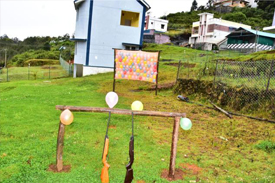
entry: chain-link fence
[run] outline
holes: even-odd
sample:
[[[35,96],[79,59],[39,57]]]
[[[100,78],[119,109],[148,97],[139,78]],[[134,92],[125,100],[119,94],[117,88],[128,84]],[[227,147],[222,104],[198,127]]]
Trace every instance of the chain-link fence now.
[[[275,65],[274,61],[248,61],[244,62],[230,61],[216,61],[216,70],[214,78],[214,83],[213,100],[217,101],[220,105],[225,106],[230,106],[237,110],[253,110],[259,107],[265,108],[268,110],[273,107],[275,100]]]
[[[72,76],[73,74],[73,69],[71,61],[68,62],[66,61],[61,57],[59,58],[60,64],[65,71],[67,72],[69,76]]]
[[[23,80],[32,80],[47,79],[51,79],[65,77],[72,76],[73,74],[73,67],[72,63],[69,63],[60,57],[60,65],[50,65],[34,66],[33,67],[31,63],[26,67],[12,67],[0,68],[0,82],[16,81]]]

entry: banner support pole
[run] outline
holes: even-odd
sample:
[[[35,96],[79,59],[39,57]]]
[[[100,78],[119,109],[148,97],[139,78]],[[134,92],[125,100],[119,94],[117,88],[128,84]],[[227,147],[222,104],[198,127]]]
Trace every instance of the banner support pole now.
[[[116,68],[116,61],[115,63],[116,55],[116,49],[114,49],[114,69],[113,82],[113,92],[115,92],[115,86],[116,78],[115,80]]]

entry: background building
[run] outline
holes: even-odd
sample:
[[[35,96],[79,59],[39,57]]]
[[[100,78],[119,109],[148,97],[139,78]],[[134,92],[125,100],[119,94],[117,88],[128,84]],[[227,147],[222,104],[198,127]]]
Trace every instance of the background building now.
[[[260,31],[244,28],[240,28],[227,35],[228,40],[227,41],[227,48],[230,49],[238,50],[242,50],[246,52],[251,52],[267,50],[272,50],[274,46],[275,38],[275,34]]]
[[[145,30],[143,36],[143,41],[147,43],[154,43],[158,44],[171,43],[170,37],[167,35],[163,34],[163,32],[161,32],[153,30]]]
[[[250,29],[251,29],[251,26],[243,24],[225,20],[214,18],[214,15],[209,13],[201,13],[200,15],[199,13],[200,19],[198,22],[193,22],[192,29],[192,33],[190,38],[189,39],[189,44],[194,48],[200,48],[204,50],[212,50],[213,45],[218,45],[218,46],[224,43],[226,43],[226,36],[232,32],[240,27],[244,27]]]
[[[170,21],[161,19],[151,16],[152,15],[148,15],[146,16],[145,25],[145,30],[153,30],[151,29],[161,32],[166,32],[168,27],[168,22]]]
[[[114,52],[113,48],[139,50],[142,46],[145,17],[145,13],[151,7],[143,0],[112,1],[111,1],[93,0],[74,0],[74,3],[77,14],[76,19],[76,26],[74,35],[72,40],[76,41],[75,48],[75,55],[74,60],[75,64],[74,73],[74,77],[82,76],[104,72],[112,71],[114,66]]]
[[[242,8],[246,7],[250,5],[253,5],[251,4],[253,3],[248,0],[215,0],[213,4],[215,11],[222,13],[224,13],[231,12],[234,7],[237,7]]]

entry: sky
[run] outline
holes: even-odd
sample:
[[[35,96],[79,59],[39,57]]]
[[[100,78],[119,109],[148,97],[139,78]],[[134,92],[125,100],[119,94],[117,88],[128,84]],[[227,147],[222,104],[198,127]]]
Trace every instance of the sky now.
[[[17,37],[21,40],[31,36],[62,36],[68,33],[71,37],[73,33],[75,28],[76,12],[74,8],[73,0],[0,0],[0,36],[7,34],[11,38]],[[151,7],[150,13],[154,16],[159,17],[166,14],[185,11],[189,11],[191,7],[193,0],[145,0]],[[197,0],[198,6],[202,5],[206,5],[208,0]],[[107,2],[111,0],[102,0]]]

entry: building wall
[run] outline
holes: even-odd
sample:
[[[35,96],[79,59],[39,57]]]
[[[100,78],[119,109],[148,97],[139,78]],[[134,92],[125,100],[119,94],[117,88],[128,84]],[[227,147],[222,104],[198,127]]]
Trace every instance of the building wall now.
[[[75,50],[74,59],[74,63],[78,64],[82,64],[85,65],[86,57],[86,48],[87,44],[86,41],[80,42],[77,41],[75,44]]]
[[[89,10],[90,1],[89,0],[85,0],[76,11],[76,21],[74,37],[77,38],[79,38],[86,39],[87,37],[88,24]]]
[[[220,19],[214,18],[213,19],[213,14],[205,13],[199,14],[200,16],[200,21],[198,22],[194,22],[193,25],[191,38],[189,39],[189,43],[192,47],[194,44],[203,43],[208,43],[215,44],[225,39],[228,34],[236,29],[240,27],[251,28],[251,26],[246,25]],[[202,47],[208,49],[212,46],[205,46],[207,47]]]
[[[143,6],[135,0],[127,1],[107,1],[109,2],[98,0],[94,0],[93,6],[92,27],[91,39],[89,40],[90,44],[89,66],[103,67],[107,67],[112,68],[114,63],[114,53],[113,48],[118,48],[123,49],[124,47],[122,43],[140,44],[141,35],[141,31],[143,11]],[[120,25],[121,19],[121,14],[122,10],[126,11],[137,12],[139,13],[139,23],[138,27],[133,27]]]
[[[155,37],[155,43],[159,44],[170,43],[171,41],[170,42],[170,37],[167,35],[160,34],[156,34]]]
[[[166,20],[159,19],[155,18],[151,18],[149,15],[149,18],[147,17],[148,18],[146,22],[146,28],[149,29],[153,29],[157,31],[166,32],[168,27],[168,21]],[[162,28],[162,25],[164,25],[164,28]]]

